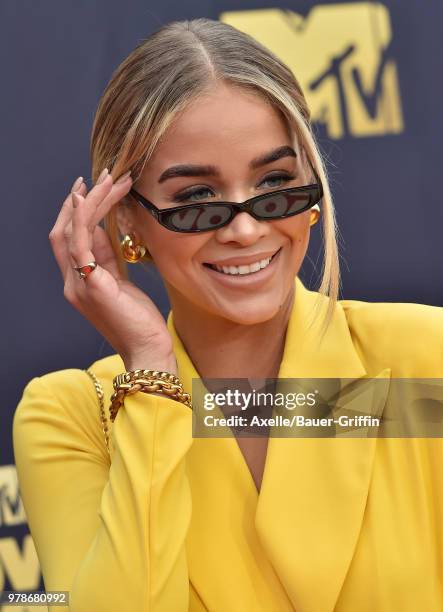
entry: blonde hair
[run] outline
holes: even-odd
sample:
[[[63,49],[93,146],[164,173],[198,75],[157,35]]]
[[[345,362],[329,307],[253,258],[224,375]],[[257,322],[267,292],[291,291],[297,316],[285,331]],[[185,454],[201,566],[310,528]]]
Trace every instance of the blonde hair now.
[[[159,140],[178,113],[194,99],[213,86],[216,81],[223,81],[258,94],[279,109],[296,135],[302,149],[321,179],[324,192],[322,210],[322,220],[324,251],[322,277],[318,292],[330,299],[317,301],[318,307],[328,302],[322,328],[324,332],[333,314],[339,290],[340,278],[334,207],[328,183],[326,168],[312,131],[310,112],[300,85],[292,72],[279,58],[253,38],[229,25],[215,20],[201,18],[169,23],[145,39],[117,68],[105,90],[96,111],[91,140],[92,176],[94,183],[105,166],[112,172],[114,179],[130,169],[135,182],[150,158]],[[105,219],[105,227],[117,256],[121,273],[127,279],[127,266],[121,255],[115,206]]]

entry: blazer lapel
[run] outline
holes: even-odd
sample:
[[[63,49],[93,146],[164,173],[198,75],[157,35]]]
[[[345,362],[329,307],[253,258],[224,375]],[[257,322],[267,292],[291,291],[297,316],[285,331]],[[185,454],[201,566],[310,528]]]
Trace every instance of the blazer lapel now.
[[[250,471],[243,457],[235,437],[231,436],[224,438],[195,438],[187,454],[186,464],[192,499],[192,514],[186,544],[188,563],[189,579],[208,610],[278,610],[282,612],[293,612],[293,606],[260,541],[254,522],[258,499],[258,493]],[[199,376],[174,327],[172,312],[168,318],[168,327],[172,337],[178,366],[178,374],[185,390],[192,394],[192,379]],[[224,416],[217,406],[212,415]]]
[[[224,586],[211,601],[212,586],[206,587],[208,559],[199,562],[202,548],[218,546],[219,571],[223,571],[222,558],[236,557],[235,548],[241,548],[242,531],[247,524],[246,544],[252,548],[256,564],[262,567],[256,577],[257,590],[261,579],[273,591],[281,610],[287,610],[286,596],[298,612],[332,612],[336,603],[356,546],[367,499],[377,438],[280,438],[270,435],[261,490],[259,494],[235,438],[196,439],[189,453],[189,471],[191,487],[197,494],[204,481],[209,496],[196,506],[202,513],[211,511],[211,503],[221,503],[228,496],[232,503],[230,523],[224,530],[220,522],[220,534],[214,532],[214,524],[205,527],[202,519],[193,531],[194,542],[189,545],[191,580],[212,605],[229,604],[230,592]],[[368,375],[355,349],[343,309],[337,304],[329,327],[320,342],[319,318],[315,318],[316,301],[326,304],[327,298],[309,290],[296,278],[294,303],[286,334],[284,353],[278,378],[341,378],[348,384]],[[198,375],[175,330],[171,311],[167,324],[173,339],[180,377],[186,390],[192,393],[192,378]],[[383,410],[385,395],[361,409],[367,415],[380,416]],[[215,481],[224,498],[211,502],[217,495],[211,484]],[[389,379],[391,370],[385,369],[377,375]],[[238,526],[232,518],[239,514]],[[251,524],[256,533],[249,533]],[[244,517],[250,515],[250,524]]]
[[[333,612],[357,543],[366,505],[377,438],[286,438],[270,437],[268,451],[255,522],[261,540],[297,612]],[[295,303],[289,324],[279,378],[343,378],[343,389],[354,381],[367,376],[366,370],[355,349],[343,309],[338,302],[328,330],[320,343],[319,319],[312,319],[318,294],[307,290],[297,277]],[[381,416],[389,387],[390,369],[379,372],[378,377],[387,379],[387,384],[377,388],[378,393],[363,395],[370,400],[363,407],[358,402],[349,407],[368,415]]]

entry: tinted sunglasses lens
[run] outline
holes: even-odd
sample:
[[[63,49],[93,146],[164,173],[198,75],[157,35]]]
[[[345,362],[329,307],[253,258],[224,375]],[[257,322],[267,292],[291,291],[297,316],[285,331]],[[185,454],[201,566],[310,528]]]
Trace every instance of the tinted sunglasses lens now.
[[[307,208],[312,200],[312,205],[315,203],[313,197],[313,191],[307,190],[304,192],[292,192],[270,194],[269,197],[265,197],[254,204],[253,209],[255,214],[263,218],[275,218],[293,215]],[[316,188],[314,191],[319,192]]]
[[[207,205],[205,206],[190,206],[181,211],[174,212],[167,218],[167,222],[170,227],[177,231],[194,232],[215,229],[229,220],[231,216],[231,212],[230,208],[226,206]]]

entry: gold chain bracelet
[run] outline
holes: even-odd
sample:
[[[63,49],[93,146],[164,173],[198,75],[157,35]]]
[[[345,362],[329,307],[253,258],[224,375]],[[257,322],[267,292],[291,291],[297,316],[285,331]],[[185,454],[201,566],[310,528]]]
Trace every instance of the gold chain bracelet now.
[[[190,395],[184,392],[183,387],[178,377],[170,373],[152,370],[134,370],[117,375],[113,380],[113,386],[115,390],[111,397],[111,405],[109,409],[111,421],[114,422],[118,411],[123,402],[126,395],[131,395],[139,391],[146,393],[152,393],[159,392],[174,400],[178,401],[192,408]]]

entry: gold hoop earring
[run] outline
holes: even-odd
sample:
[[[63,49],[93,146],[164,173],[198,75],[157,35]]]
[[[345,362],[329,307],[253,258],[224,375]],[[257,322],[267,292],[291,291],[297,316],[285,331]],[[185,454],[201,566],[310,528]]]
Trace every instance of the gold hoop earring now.
[[[137,238],[134,233],[130,233],[125,235],[120,244],[123,258],[129,263],[137,263],[141,259],[146,256],[148,252],[146,248],[142,245],[137,243]]]
[[[310,213],[310,226],[311,226],[317,223],[320,217],[320,208],[318,204],[316,204],[311,208]]]

